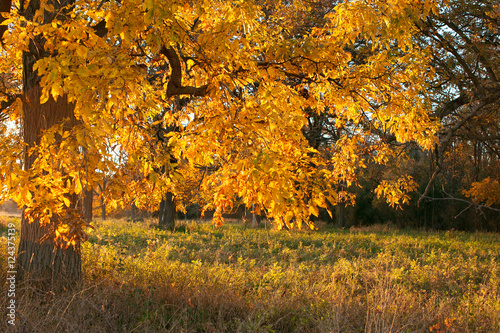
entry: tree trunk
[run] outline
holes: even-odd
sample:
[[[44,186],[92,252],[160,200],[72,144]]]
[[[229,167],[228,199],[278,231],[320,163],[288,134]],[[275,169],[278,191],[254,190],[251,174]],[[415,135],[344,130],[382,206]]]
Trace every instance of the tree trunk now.
[[[17,262],[19,278],[25,280],[29,279],[41,282],[41,285],[51,289],[55,286],[66,286],[80,279],[81,275],[81,257],[79,245],[71,246],[62,251],[51,236],[41,243],[41,239],[46,233],[50,226],[43,226],[36,220],[31,223],[25,218],[23,213]],[[33,67],[37,59],[48,56],[43,49],[45,41],[38,35],[35,43],[30,41],[29,52],[23,52],[23,92],[24,96],[23,109],[23,133],[24,141],[27,145],[24,156],[24,170],[30,170],[37,156],[33,154],[28,154],[28,150],[39,143],[43,131],[65,120],[69,120],[64,129],[68,130],[77,123],[74,114],[74,105],[68,102],[66,96],[60,96],[56,101],[51,96],[46,103],[40,105],[40,98],[42,90],[40,86],[40,79]],[[21,0],[20,5],[24,12],[24,16],[28,21],[32,21],[35,13],[40,5],[40,1],[30,1],[26,7],[27,1]],[[54,3],[57,12],[73,0],[63,1]],[[55,223],[58,216],[54,216],[51,223]],[[49,16],[45,16],[45,21],[49,20]],[[75,201],[73,207],[68,209],[74,209]]]
[[[54,240],[50,238],[42,242],[38,241],[46,234],[47,227],[43,227],[36,221],[30,223],[23,217],[21,223],[21,233],[18,254],[18,274],[20,280],[31,280],[40,286],[44,286],[52,290],[57,286],[70,286],[81,278],[81,256],[79,246],[71,246],[64,250],[55,244]]]
[[[132,221],[136,221],[136,214],[137,208],[135,204],[135,200],[133,203],[132,201],[131,208],[131,219]]]
[[[100,187],[100,191],[101,209],[101,218],[103,221],[106,220],[106,205],[103,193],[106,189],[107,183],[107,179],[103,179],[103,183],[97,185]]]
[[[253,228],[257,228],[259,224],[259,219],[256,215],[255,210],[255,204],[253,204],[252,207],[252,226]]]
[[[160,204],[159,219],[159,226],[165,229],[174,230],[175,226],[175,221],[176,209],[174,196],[171,192],[167,192],[165,196],[162,200]]]
[[[346,204],[343,198],[339,198],[338,207],[339,214],[338,223],[339,228],[344,228],[345,226],[345,208]],[[342,192],[345,190],[345,182],[343,181],[340,182],[339,190]]]
[[[39,241],[47,232],[49,226],[43,226],[36,220],[31,223],[22,215],[18,262],[19,279],[32,279],[38,281],[52,288],[54,284],[64,286],[80,279],[81,275],[81,258],[79,245],[71,246],[64,251],[57,245],[53,239],[49,238],[42,242]],[[23,120],[24,140],[28,145],[25,154],[24,169],[29,170],[37,156],[28,154],[28,149],[39,143],[42,131],[49,128],[67,118],[73,118],[74,105],[68,103],[66,97],[60,97],[56,102],[51,98],[44,104],[40,105],[39,101],[41,93],[41,89],[37,82],[34,86],[30,80],[24,82],[25,98],[31,103],[23,103],[24,116]],[[28,61],[25,55],[25,78],[33,77]]]
[[[338,223],[339,228],[344,228],[345,226],[345,203],[346,202],[342,201],[338,203],[339,210],[339,214]]]
[[[102,220],[106,220],[106,205],[104,201],[104,198],[101,198],[101,218]]]
[[[93,218],[93,190],[86,190],[84,194],[83,201],[82,211],[84,220],[89,223]]]

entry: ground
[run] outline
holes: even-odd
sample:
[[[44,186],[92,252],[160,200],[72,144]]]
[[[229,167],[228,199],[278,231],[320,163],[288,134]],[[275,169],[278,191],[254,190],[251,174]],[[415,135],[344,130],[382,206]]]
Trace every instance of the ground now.
[[[237,223],[229,223],[218,229],[206,222],[190,221],[179,223],[175,232],[158,229],[152,221],[96,220],[82,251],[84,280],[74,291],[43,293],[25,283],[19,285],[18,308],[19,324],[34,332],[263,332],[499,332],[500,325],[500,235],[491,233],[435,232],[396,229],[381,225],[343,230],[324,225],[319,231],[280,232],[264,227],[253,229]],[[5,265],[5,237],[1,238],[0,262]],[[3,222],[19,220],[3,218]]]

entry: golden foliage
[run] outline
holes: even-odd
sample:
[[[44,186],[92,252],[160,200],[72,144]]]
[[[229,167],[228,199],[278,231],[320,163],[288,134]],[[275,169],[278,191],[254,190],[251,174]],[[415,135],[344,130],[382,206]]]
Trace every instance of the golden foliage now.
[[[413,179],[411,176],[405,176],[395,180],[383,180],[379,186],[374,190],[378,197],[385,197],[388,203],[393,207],[400,207],[401,205],[409,202],[409,197],[408,193],[412,191],[417,187],[417,183]]]
[[[80,0],[67,13],[48,20],[41,13],[58,11],[52,5],[42,1],[34,20],[28,21],[16,11],[10,13],[0,71],[20,74],[22,52],[34,52],[29,46],[36,36],[44,36],[43,55],[34,64],[43,88],[41,104],[65,96],[76,105],[75,114],[81,124],[68,133],[62,126],[45,131],[39,146],[29,148],[39,157],[29,171],[1,169],[2,185],[30,217],[48,222],[53,216],[63,217],[67,209],[81,201],[83,192],[105,179],[112,180],[104,195],[111,207],[122,206],[133,200],[141,207],[155,209],[165,191],[174,192],[181,209],[189,198],[185,184],[196,184],[201,193],[197,200],[216,212],[215,221],[221,223],[223,213],[231,210],[237,200],[290,227],[309,222],[309,215],[318,215],[318,210],[348,199],[347,193],[338,193],[338,184],[356,184],[356,172],[370,158],[381,164],[394,152],[380,140],[382,135],[392,135],[400,142],[414,141],[426,149],[432,148],[438,124],[427,115],[431,104],[421,93],[433,71],[422,71],[430,61],[427,51],[414,45],[412,37],[415,32],[414,20],[423,19],[437,8],[438,1],[397,0],[345,1],[319,15],[306,0],[277,4],[273,7],[262,6],[259,1],[176,1],[172,2],[129,0],[124,2]],[[306,109],[325,111],[341,134],[331,153],[326,154],[309,146],[301,131],[307,123]],[[409,177],[393,182],[383,182],[376,194],[387,196],[392,206],[404,203],[415,184]],[[158,123],[180,129],[162,143],[154,129]],[[56,229],[62,236],[70,222],[62,220]],[[189,99],[187,104],[178,108],[179,97]],[[15,156],[3,153],[20,146],[2,148],[2,156]],[[379,154],[367,156],[371,144]],[[313,29],[300,25],[313,20]],[[12,166],[16,157],[5,164]],[[14,111],[13,117],[23,117]]]
[[[489,176],[481,181],[472,183],[471,188],[463,191],[464,195],[471,198],[476,203],[483,203],[488,206],[491,206],[496,204],[500,204],[500,184],[498,180],[492,179]]]

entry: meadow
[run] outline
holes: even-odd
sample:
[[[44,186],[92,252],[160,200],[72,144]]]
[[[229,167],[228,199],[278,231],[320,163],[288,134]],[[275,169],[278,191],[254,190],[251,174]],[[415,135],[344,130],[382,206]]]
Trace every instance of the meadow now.
[[[152,221],[96,220],[82,251],[84,279],[75,290],[59,292],[41,292],[28,283],[18,284],[18,330],[25,332],[500,332],[500,235],[492,233],[438,232],[403,230],[380,225],[346,229],[322,226],[316,231],[276,231],[268,227],[253,229],[238,223],[228,223],[219,229],[206,222],[195,221],[179,222],[175,232],[158,229]],[[6,223],[20,221],[15,218],[1,217],[0,265],[6,267]],[[4,287],[2,293],[2,308],[6,308]],[[0,276],[4,282],[7,274],[3,269]],[[2,321],[0,330],[6,327],[6,320]]]

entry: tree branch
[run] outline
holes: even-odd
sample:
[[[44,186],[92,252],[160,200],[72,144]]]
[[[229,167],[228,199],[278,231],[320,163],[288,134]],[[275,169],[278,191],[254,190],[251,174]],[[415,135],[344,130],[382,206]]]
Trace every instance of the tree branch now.
[[[450,114],[457,109],[465,105],[470,102],[470,99],[466,96],[462,94],[460,96],[453,100],[449,101],[441,108],[436,112],[436,116],[440,119],[442,119]]]
[[[470,45],[472,49],[477,55],[479,59],[484,66],[491,80],[496,82],[498,81],[494,72],[492,66],[489,61],[485,58],[484,53],[477,46],[455,23],[448,20],[444,18],[440,17],[439,19],[459,35],[466,43]]]
[[[454,197],[453,197],[444,191],[441,191],[449,197],[441,198],[435,198],[424,195],[421,198],[425,199],[429,201],[448,201],[450,200],[457,201],[469,204],[469,206],[464,210],[458,214],[455,218],[459,216],[461,214],[466,210],[473,206],[477,209],[481,211],[482,208],[488,209],[494,211],[500,212],[500,209],[489,206],[482,204],[476,203],[472,201],[467,200]]]
[[[107,34],[108,31],[106,27],[106,22],[104,19],[95,25],[90,27],[95,31],[95,33],[97,36],[102,38],[103,37]]]
[[[200,87],[186,86],[182,86],[182,69],[180,60],[178,55],[176,51],[171,47],[167,48],[163,45],[159,52],[168,59],[171,68],[171,72],[170,79],[167,85],[167,89],[166,93],[167,97],[170,97],[178,95],[188,95],[192,96],[201,97],[205,96],[208,92],[208,85],[204,85]]]

